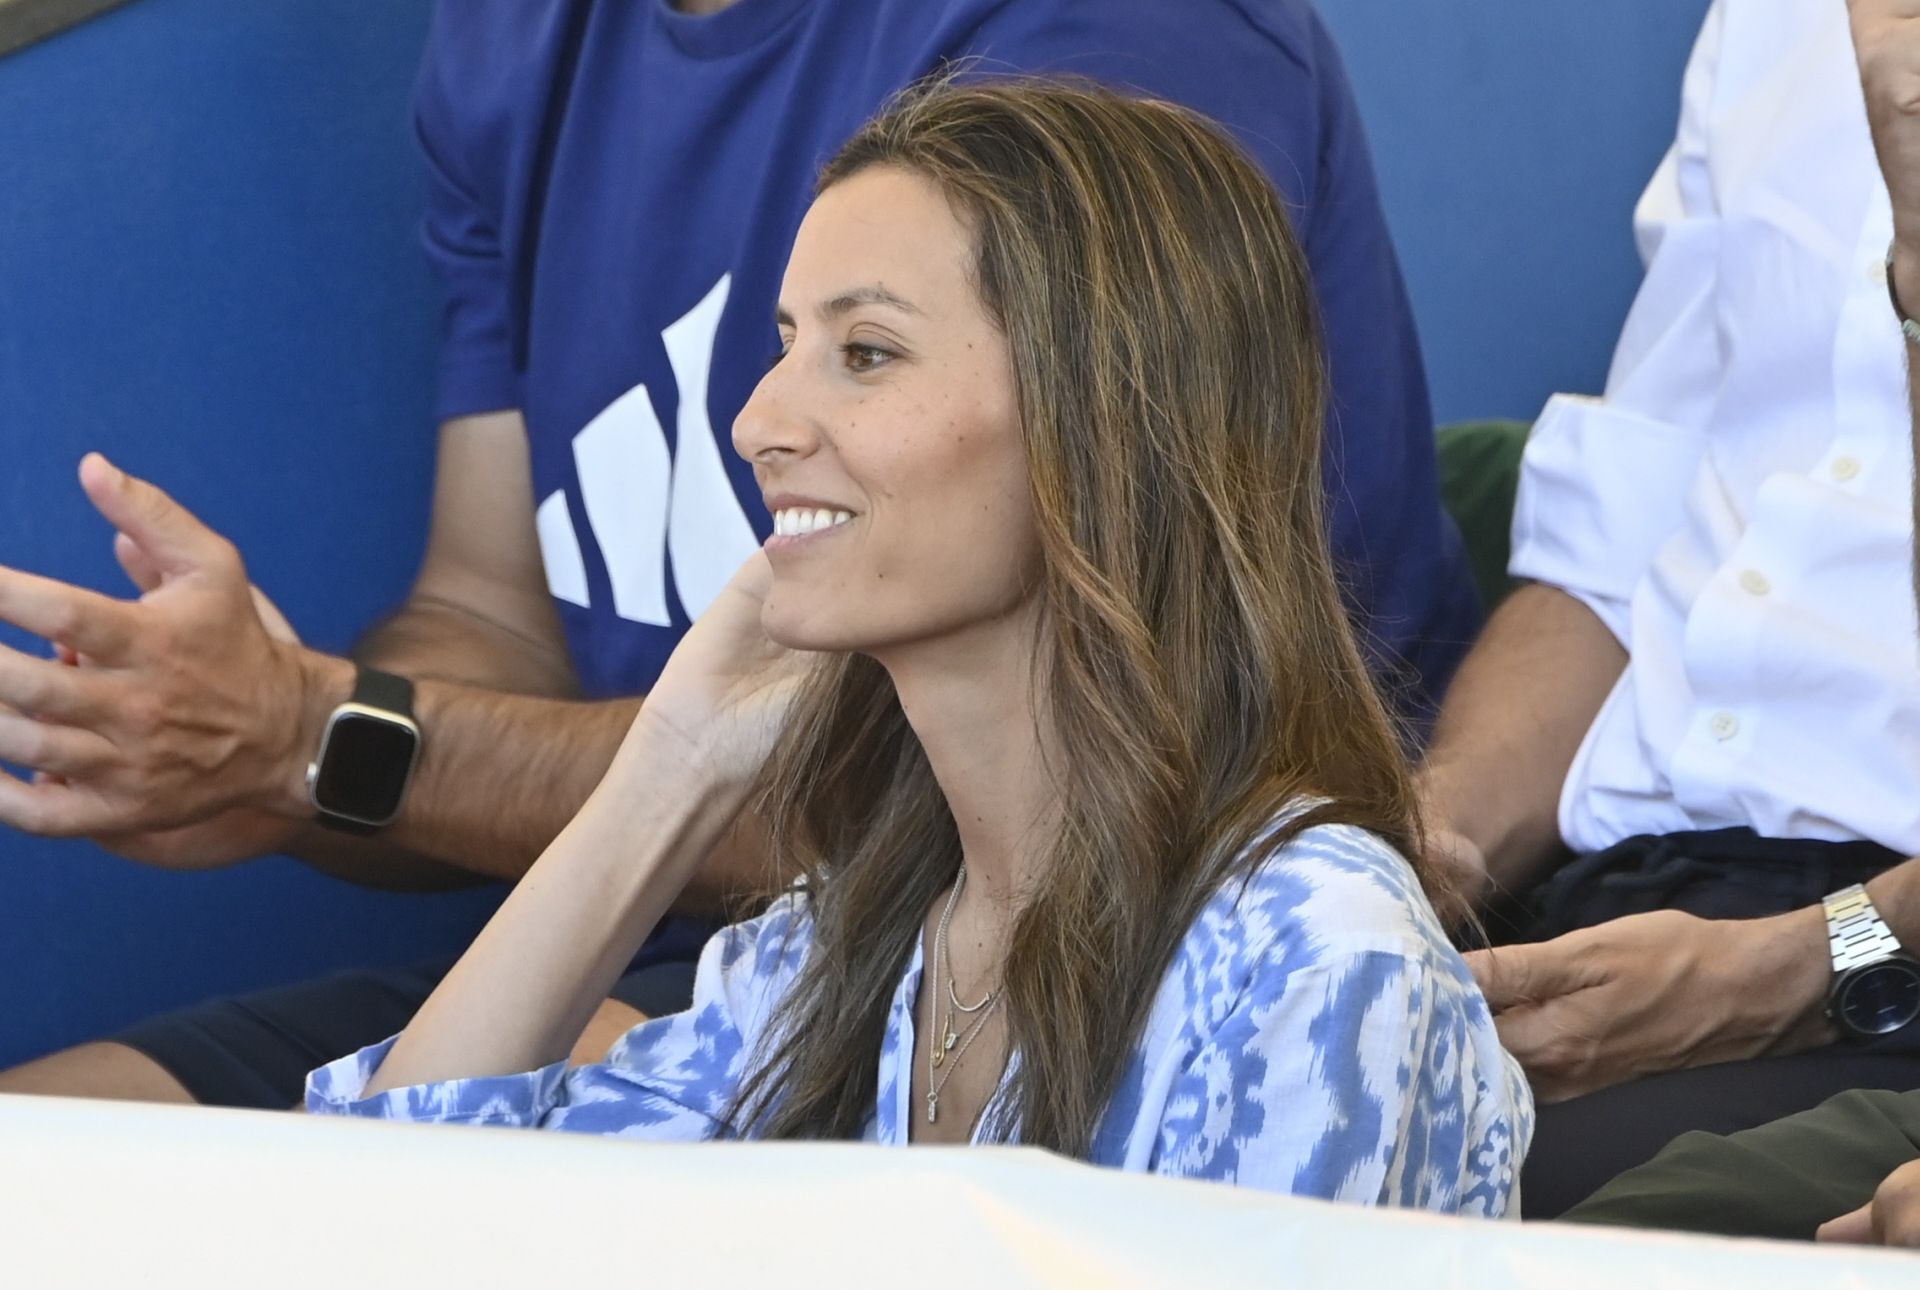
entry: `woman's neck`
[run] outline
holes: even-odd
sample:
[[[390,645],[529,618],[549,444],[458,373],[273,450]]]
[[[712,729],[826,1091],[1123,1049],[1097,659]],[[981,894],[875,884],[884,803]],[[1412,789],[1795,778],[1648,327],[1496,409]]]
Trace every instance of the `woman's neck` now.
[[[913,645],[882,658],[956,822],[971,888],[991,905],[1009,912],[1018,906],[1058,819],[1058,798],[1048,766],[1035,704],[1033,644],[1036,608],[1024,609],[1014,616],[970,629],[965,635]]]
[[[696,16],[713,14],[731,7],[740,0],[673,0],[673,7],[681,12]]]

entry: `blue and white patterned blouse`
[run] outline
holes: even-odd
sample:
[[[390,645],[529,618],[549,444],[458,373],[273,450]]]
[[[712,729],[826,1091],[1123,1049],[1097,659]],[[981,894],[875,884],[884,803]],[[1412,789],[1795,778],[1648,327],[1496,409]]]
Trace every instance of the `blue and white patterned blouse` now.
[[[1516,1062],[1500,1047],[1484,998],[1439,926],[1406,861],[1376,836],[1350,826],[1311,828],[1206,905],[1183,940],[1159,988],[1147,1025],[1095,1137],[1090,1160],[1128,1170],[1227,1181],[1283,1193],[1496,1216],[1508,1212],[1534,1119],[1530,1093]],[[563,1062],[523,1075],[466,1079],[360,1096],[394,1041],[342,1058],[309,1076],[306,1107],[313,1112],[396,1119],[539,1127],[656,1140],[693,1141],[715,1136],[776,1004],[803,964],[814,930],[803,891],[795,890],[757,919],[722,930],[704,949],[690,1010],[637,1025],[615,1047],[606,1064],[569,1070]],[[915,1004],[924,967],[918,947],[894,995],[879,1062],[878,1097],[864,1138],[893,1146],[908,1143]]]

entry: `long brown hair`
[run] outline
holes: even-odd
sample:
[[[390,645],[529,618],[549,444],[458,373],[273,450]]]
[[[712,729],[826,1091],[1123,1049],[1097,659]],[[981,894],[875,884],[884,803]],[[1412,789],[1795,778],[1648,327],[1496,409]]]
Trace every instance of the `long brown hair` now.
[[[1399,741],[1346,620],[1329,561],[1320,460],[1326,382],[1306,261],[1274,187],[1218,127],[1190,111],[1074,83],[1023,80],[943,81],[904,91],[825,167],[821,191],[871,166],[898,166],[937,184],[975,235],[977,292],[1011,348],[1042,554],[1035,719],[1050,730],[1063,820],[1011,930],[1001,977],[1015,1076],[987,1132],[1083,1157],[1176,948],[1216,888],[1309,826],[1341,820],[1369,829],[1416,857],[1418,823]],[[765,807],[777,852],[806,871],[815,942],[737,1102],[731,1131],[776,1138],[857,1138],[872,1115],[888,1009],[931,904],[954,878],[962,857],[956,825],[885,671],[871,659],[851,654],[822,662],[768,769]],[[1319,801],[1255,849],[1276,818],[1308,796]]]

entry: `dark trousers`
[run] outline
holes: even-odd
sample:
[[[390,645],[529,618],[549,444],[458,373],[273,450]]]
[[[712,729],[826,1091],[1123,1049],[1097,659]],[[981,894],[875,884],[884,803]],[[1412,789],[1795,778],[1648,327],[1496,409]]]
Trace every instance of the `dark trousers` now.
[[[1813,1108],[1840,1093],[1853,1089],[1920,1090],[1920,1025],[1863,1045],[1848,1043],[1798,1055],[1721,1064],[1661,1074],[1539,1109],[1537,1132],[1523,1171],[1522,1204],[1525,1218],[1556,1218],[1620,1174],[1643,1163],[1685,1133],[1731,1134]],[[1635,838],[1569,863],[1533,894],[1511,940],[1541,940],[1636,913],[1672,908],[1706,918],[1759,918],[1814,904],[1830,892],[1870,878],[1905,858],[1873,844],[1765,839],[1744,828]]]
[[[1622,1174],[1564,1216],[1567,1221],[1785,1239],[1811,1239],[1819,1224],[1867,1204],[1888,1174],[1920,1157],[1920,1093],[1861,1089],[1842,1093],[1810,1110],[1727,1136],[1701,1132],[1685,1133],[1646,1164]]]

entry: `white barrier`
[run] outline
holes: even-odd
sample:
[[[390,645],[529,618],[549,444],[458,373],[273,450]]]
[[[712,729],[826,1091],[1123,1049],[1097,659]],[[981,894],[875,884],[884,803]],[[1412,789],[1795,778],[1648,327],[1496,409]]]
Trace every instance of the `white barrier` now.
[[[775,1145],[657,1146],[569,1135],[323,1120],[294,1115],[0,1097],[0,1287],[518,1287],[894,1287],[931,1288],[1250,1286],[1495,1290],[1505,1287],[1788,1290],[1920,1287],[1920,1254],[1643,1234],[1374,1211],[1094,1169],[1030,1151]]]

